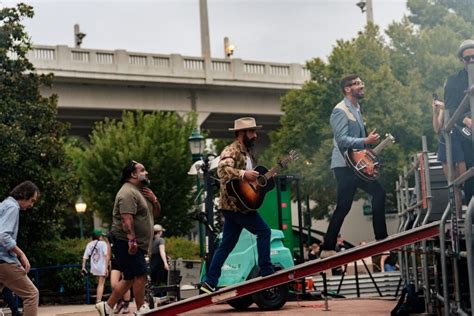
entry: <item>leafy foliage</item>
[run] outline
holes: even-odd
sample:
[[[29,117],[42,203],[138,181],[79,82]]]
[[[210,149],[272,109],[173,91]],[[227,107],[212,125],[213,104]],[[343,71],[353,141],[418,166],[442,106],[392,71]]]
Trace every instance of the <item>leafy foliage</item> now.
[[[194,242],[181,237],[165,237],[166,243],[166,251],[167,255],[173,259],[183,258],[188,260],[192,259],[196,260],[200,258],[199,255],[199,246]]]
[[[98,123],[92,133],[89,146],[81,153],[76,152],[72,154],[80,157],[77,165],[80,171],[82,184],[86,200],[91,210],[97,213],[106,223],[110,223],[115,196],[121,186],[119,182],[121,175],[122,168],[133,159],[144,164],[149,174],[151,181],[150,187],[161,202],[162,209],[160,217],[154,220],[165,227],[170,235],[183,235],[187,233],[193,224],[193,219],[186,214],[192,205],[193,199],[190,192],[196,179],[186,175],[192,161],[188,143],[188,138],[195,124],[195,118],[191,116],[184,120],[175,113],[160,112],[149,114],[129,112],[124,112],[121,121],[107,119]]]
[[[21,217],[19,244],[28,255],[42,240],[53,238],[62,232],[62,216],[73,208],[70,202],[77,189],[77,183],[70,172],[71,164],[65,156],[63,145],[67,127],[57,120],[57,97],[53,95],[49,97],[42,97],[39,90],[40,86],[48,86],[51,82],[51,76],[37,75],[27,56],[31,46],[27,35],[21,22],[24,18],[33,18],[33,8],[24,4],[18,4],[15,8],[0,8],[0,147],[2,154],[0,158],[0,196],[5,198],[13,187],[24,180],[30,180],[36,183],[41,191],[41,197],[36,207]]]
[[[398,142],[384,151],[385,163],[381,180],[387,191],[389,204],[394,205],[394,185],[402,166],[406,165],[409,157],[421,149],[421,135],[427,135],[434,150],[436,139],[431,127],[431,92],[437,92],[441,95],[443,84],[449,74],[462,66],[456,59],[456,50],[461,41],[472,36],[474,29],[472,9],[467,7],[467,1],[431,0],[408,0],[408,7],[412,14],[389,27],[387,33],[391,40],[388,44],[373,24],[369,25],[354,39],[348,41],[338,40],[326,63],[317,57],[306,64],[311,73],[311,80],[299,90],[290,91],[282,99],[282,109],[285,114],[281,119],[282,128],[271,135],[272,145],[263,158],[266,164],[271,165],[290,148],[298,148],[302,163],[290,165],[290,171],[302,176],[303,194],[307,194],[317,203],[312,213],[313,217],[320,218],[327,216],[335,205],[335,181],[329,168],[330,164],[333,137],[329,124],[329,117],[332,109],[343,97],[339,87],[339,81],[345,74],[358,73],[366,84],[366,94],[361,106],[369,131],[376,128],[381,135],[390,131]]]

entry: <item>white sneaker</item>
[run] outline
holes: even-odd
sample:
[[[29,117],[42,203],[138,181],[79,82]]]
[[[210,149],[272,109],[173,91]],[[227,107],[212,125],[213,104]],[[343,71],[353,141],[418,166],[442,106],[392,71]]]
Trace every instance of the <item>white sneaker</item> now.
[[[112,308],[105,302],[104,301],[97,303],[95,306],[98,311],[100,316],[111,316],[113,315],[113,311]]]
[[[147,305],[146,303],[142,305],[139,310],[134,313],[134,315],[144,315],[150,311],[150,309],[148,305],[148,303]]]

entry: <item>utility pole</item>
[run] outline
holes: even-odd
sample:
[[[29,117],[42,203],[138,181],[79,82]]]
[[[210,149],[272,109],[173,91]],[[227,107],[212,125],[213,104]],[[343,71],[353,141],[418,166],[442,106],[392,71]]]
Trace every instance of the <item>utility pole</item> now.
[[[360,0],[356,5],[360,8],[362,13],[366,12],[367,22],[367,24],[372,23],[374,23],[373,12],[373,5],[372,0]]]
[[[372,23],[374,23],[373,11],[373,7],[372,0],[367,0],[366,2],[367,10],[366,8],[367,20],[367,24]]]
[[[207,5],[207,0],[199,0],[200,14],[200,23],[201,39],[201,43],[202,57],[206,59],[211,57],[210,39],[209,30],[209,23]]]

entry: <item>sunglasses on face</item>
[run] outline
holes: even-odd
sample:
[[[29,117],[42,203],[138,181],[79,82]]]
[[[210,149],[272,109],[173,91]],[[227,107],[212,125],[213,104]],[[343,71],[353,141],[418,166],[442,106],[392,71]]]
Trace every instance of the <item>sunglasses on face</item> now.
[[[365,86],[365,83],[363,81],[359,80],[358,80],[356,81],[355,81],[349,84],[348,87],[355,86],[353,85],[358,86]]]
[[[474,55],[467,55],[469,56],[464,56],[463,59],[464,61],[468,62],[472,61],[470,62],[474,62]]]

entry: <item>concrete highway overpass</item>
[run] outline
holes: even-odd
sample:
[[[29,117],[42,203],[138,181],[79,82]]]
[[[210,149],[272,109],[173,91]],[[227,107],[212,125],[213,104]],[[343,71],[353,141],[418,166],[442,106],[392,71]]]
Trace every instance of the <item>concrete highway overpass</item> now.
[[[55,93],[59,96],[58,102],[59,120],[71,123],[71,134],[86,137],[90,132],[95,122],[107,117],[119,118],[123,110],[166,111],[175,111],[179,113],[194,111],[198,113],[200,127],[209,130],[211,138],[228,138],[234,136],[226,130],[232,125],[235,118],[245,115],[255,116],[258,123],[264,125],[261,134],[264,143],[268,141],[267,133],[279,127],[279,119],[282,114],[280,106],[280,97],[292,89],[299,89],[305,81],[309,80],[309,72],[300,64],[290,64],[249,61],[238,59],[222,59],[181,56],[176,54],[166,55],[129,52],[124,50],[111,51],[75,48],[64,46],[46,46],[34,45],[28,56],[39,74],[54,73],[53,88],[43,89],[42,94],[47,95]]]

